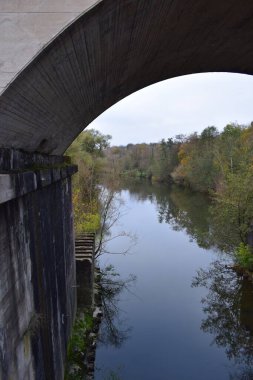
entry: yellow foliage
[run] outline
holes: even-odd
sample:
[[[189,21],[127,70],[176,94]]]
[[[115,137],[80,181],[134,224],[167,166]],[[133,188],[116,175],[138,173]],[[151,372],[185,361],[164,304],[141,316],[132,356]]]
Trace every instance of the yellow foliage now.
[[[185,144],[181,144],[178,154],[178,157],[180,162],[181,164],[181,162],[187,155],[186,149],[184,148],[186,148]]]
[[[96,199],[92,199],[89,201],[82,199],[82,194],[79,187],[73,185],[73,199],[74,221],[74,225],[76,233],[91,232],[96,232],[100,227],[100,216],[98,210],[98,202]]]

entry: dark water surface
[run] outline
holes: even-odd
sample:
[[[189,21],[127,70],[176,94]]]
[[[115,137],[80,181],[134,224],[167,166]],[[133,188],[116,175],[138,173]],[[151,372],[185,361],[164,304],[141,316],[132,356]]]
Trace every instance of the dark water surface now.
[[[131,273],[137,276],[137,281],[130,287],[131,292],[123,291],[114,303],[118,313],[109,329],[104,322],[101,334],[103,342],[97,346],[95,380],[109,379],[136,380],[240,380],[253,379],[252,363],[253,353],[253,305],[253,293],[251,283],[238,277],[229,269],[225,267],[224,256],[219,253],[210,237],[212,227],[208,210],[208,199],[202,195],[173,187],[144,184],[131,184],[118,193],[125,203],[123,208],[128,211],[120,220],[120,226],[114,227],[113,235],[121,230],[130,231],[138,235],[138,241],[131,254],[125,256],[115,255],[102,255],[100,266],[113,264],[122,279],[127,278]],[[110,250],[115,252],[124,249],[124,239],[115,239],[110,244]],[[218,261],[222,256],[222,264]]]

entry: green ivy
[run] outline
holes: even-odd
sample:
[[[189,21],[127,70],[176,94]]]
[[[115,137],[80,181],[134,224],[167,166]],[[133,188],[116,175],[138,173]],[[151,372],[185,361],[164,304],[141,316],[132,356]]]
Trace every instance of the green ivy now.
[[[92,330],[93,326],[93,317],[88,313],[83,316],[83,317],[79,316],[76,320],[73,329],[71,338],[68,345],[67,355],[67,359],[65,371],[65,380],[83,380],[85,375],[85,367],[84,362],[86,351],[88,347],[88,333]]]

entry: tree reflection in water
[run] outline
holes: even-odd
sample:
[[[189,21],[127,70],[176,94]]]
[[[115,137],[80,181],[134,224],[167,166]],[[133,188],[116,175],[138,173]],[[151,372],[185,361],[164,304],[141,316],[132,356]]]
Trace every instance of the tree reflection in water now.
[[[234,236],[223,235],[219,227],[221,220],[217,220],[217,213],[210,212],[210,200],[204,195],[192,192],[186,189],[181,189],[176,186],[172,186],[169,193],[165,194],[159,192],[156,197],[158,216],[159,222],[164,222],[170,224],[174,230],[183,230],[189,235],[190,239],[195,240],[201,248],[212,248],[218,252],[224,251],[218,255],[219,259],[211,264],[207,270],[200,269],[192,283],[193,287],[203,286],[207,288],[208,292],[206,297],[202,299],[203,308],[206,318],[202,321],[201,328],[204,332],[212,334],[214,343],[219,347],[224,347],[228,358],[237,365],[238,371],[230,375],[230,380],[253,380],[253,283],[242,276],[237,275],[231,268],[232,256],[224,252],[228,246],[230,253],[240,243],[233,232],[233,228],[229,225],[230,221],[226,219],[227,229]]]
[[[131,274],[125,279],[120,278],[120,276],[115,270],[114,266],[110,265],[101,270],[100,278],[100,285],[103,313],[103,317],[99,333],[98,344],[107,346],[111,345],[119,349],[130,336],[131,327],[127,327],[127,321],[122,319],[123,310],[119,308],[119,303],[123,293],[126,292],[131,292],[131,287],[136,280],[136,275]],[[103,371],[103,379],[108,380],[121,380],[121,367],[114,369],[97,368],[97,371]]]
[[[253,291],[252,282],[240,276],[236,275],[232,269],[222,261],[214,261],[207,270],[201,269],[198,272],[192,283],[192,287],[205,286],[208,290],[207,296],[202,299],[203,308],[206,318],[202,321],[201,328],[204,332],[208,332],[214,336],[213,343],[220,347],[224,347],[228,358],[240,366],[240,372],[229,376],[231,380],[248,380],[253,379],[253,371],[252,367],[253,359]]]
[[[200,269],[192,283],[193,287],[206,287],[208,291],[207,296],[202,299],[203,309],[206,318],[202,320],[201,329],[205,332],[213,335],[213,343],[220,347],[224,347],[228,358],[236,364],[237,371],[229,375],[229,380],[253,380],[253,286],[252,282],[236,274],[231,268],[232,256],[222,252],[217,261],[213,262],[207,270]],[[228,226],[231,221],[226,220],[227,230],[232,234],[224,236],[220,227],[221,220],[217,220],[218,216],[214,212],[210,212],[210,199],[204,195],[172,185],[169,190],[167,186],[155,185],[148,184],[144,186],[135,182],[131,185],[128,180],[127,187],[132,197],[144,201],[148,199],[156,206],[159,223],[169,223],[174,230],[183,230],[201,247],[207,249],[211,248],[217,252],[226,251],[227,246],[230,253],[241,242],[234,237],[232,226]]]
[[[136,281],[136,276],[131,274],[127,279],[121,279],[119,274],[115,272],[115,268],[111,265],[108,265],[105,269],[101,271],[101,278],[100,278],[103,313],[104,313],[100,329],[99,338],[100,344],[107,345],[112,345],[115,347],[119,348],[128,337],[131,330],[130,326],[126,328],[126,321],[121,319],[122,311],[119,307],[118,304],[123,291],[131,291],[130,288],[132,284]]]

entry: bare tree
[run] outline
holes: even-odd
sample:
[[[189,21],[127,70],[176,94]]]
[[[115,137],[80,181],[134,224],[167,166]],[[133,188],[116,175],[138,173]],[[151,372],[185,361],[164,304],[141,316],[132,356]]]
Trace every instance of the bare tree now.
[[[124,231],[120,231],[114,235],[112,233],[112,229],[115,225],[119,223],[120,218],[124,215],[123,205],[124,203],[115,190],[112,187],[111,189],[102,187],[100,193],[99,200],[100,204],[100,208],[101,226],[97,236],[95,252],[95,257],[97,258],[105,253],[116,254],[120,254],[124,255],[128,253],[133,247],[136,243],[137,240],[136,235],[129,232]],[[108,251],[107,246],[109,242],[118,238],[127,238],[129,243],[126,249],[118,252],[114,252]]]

